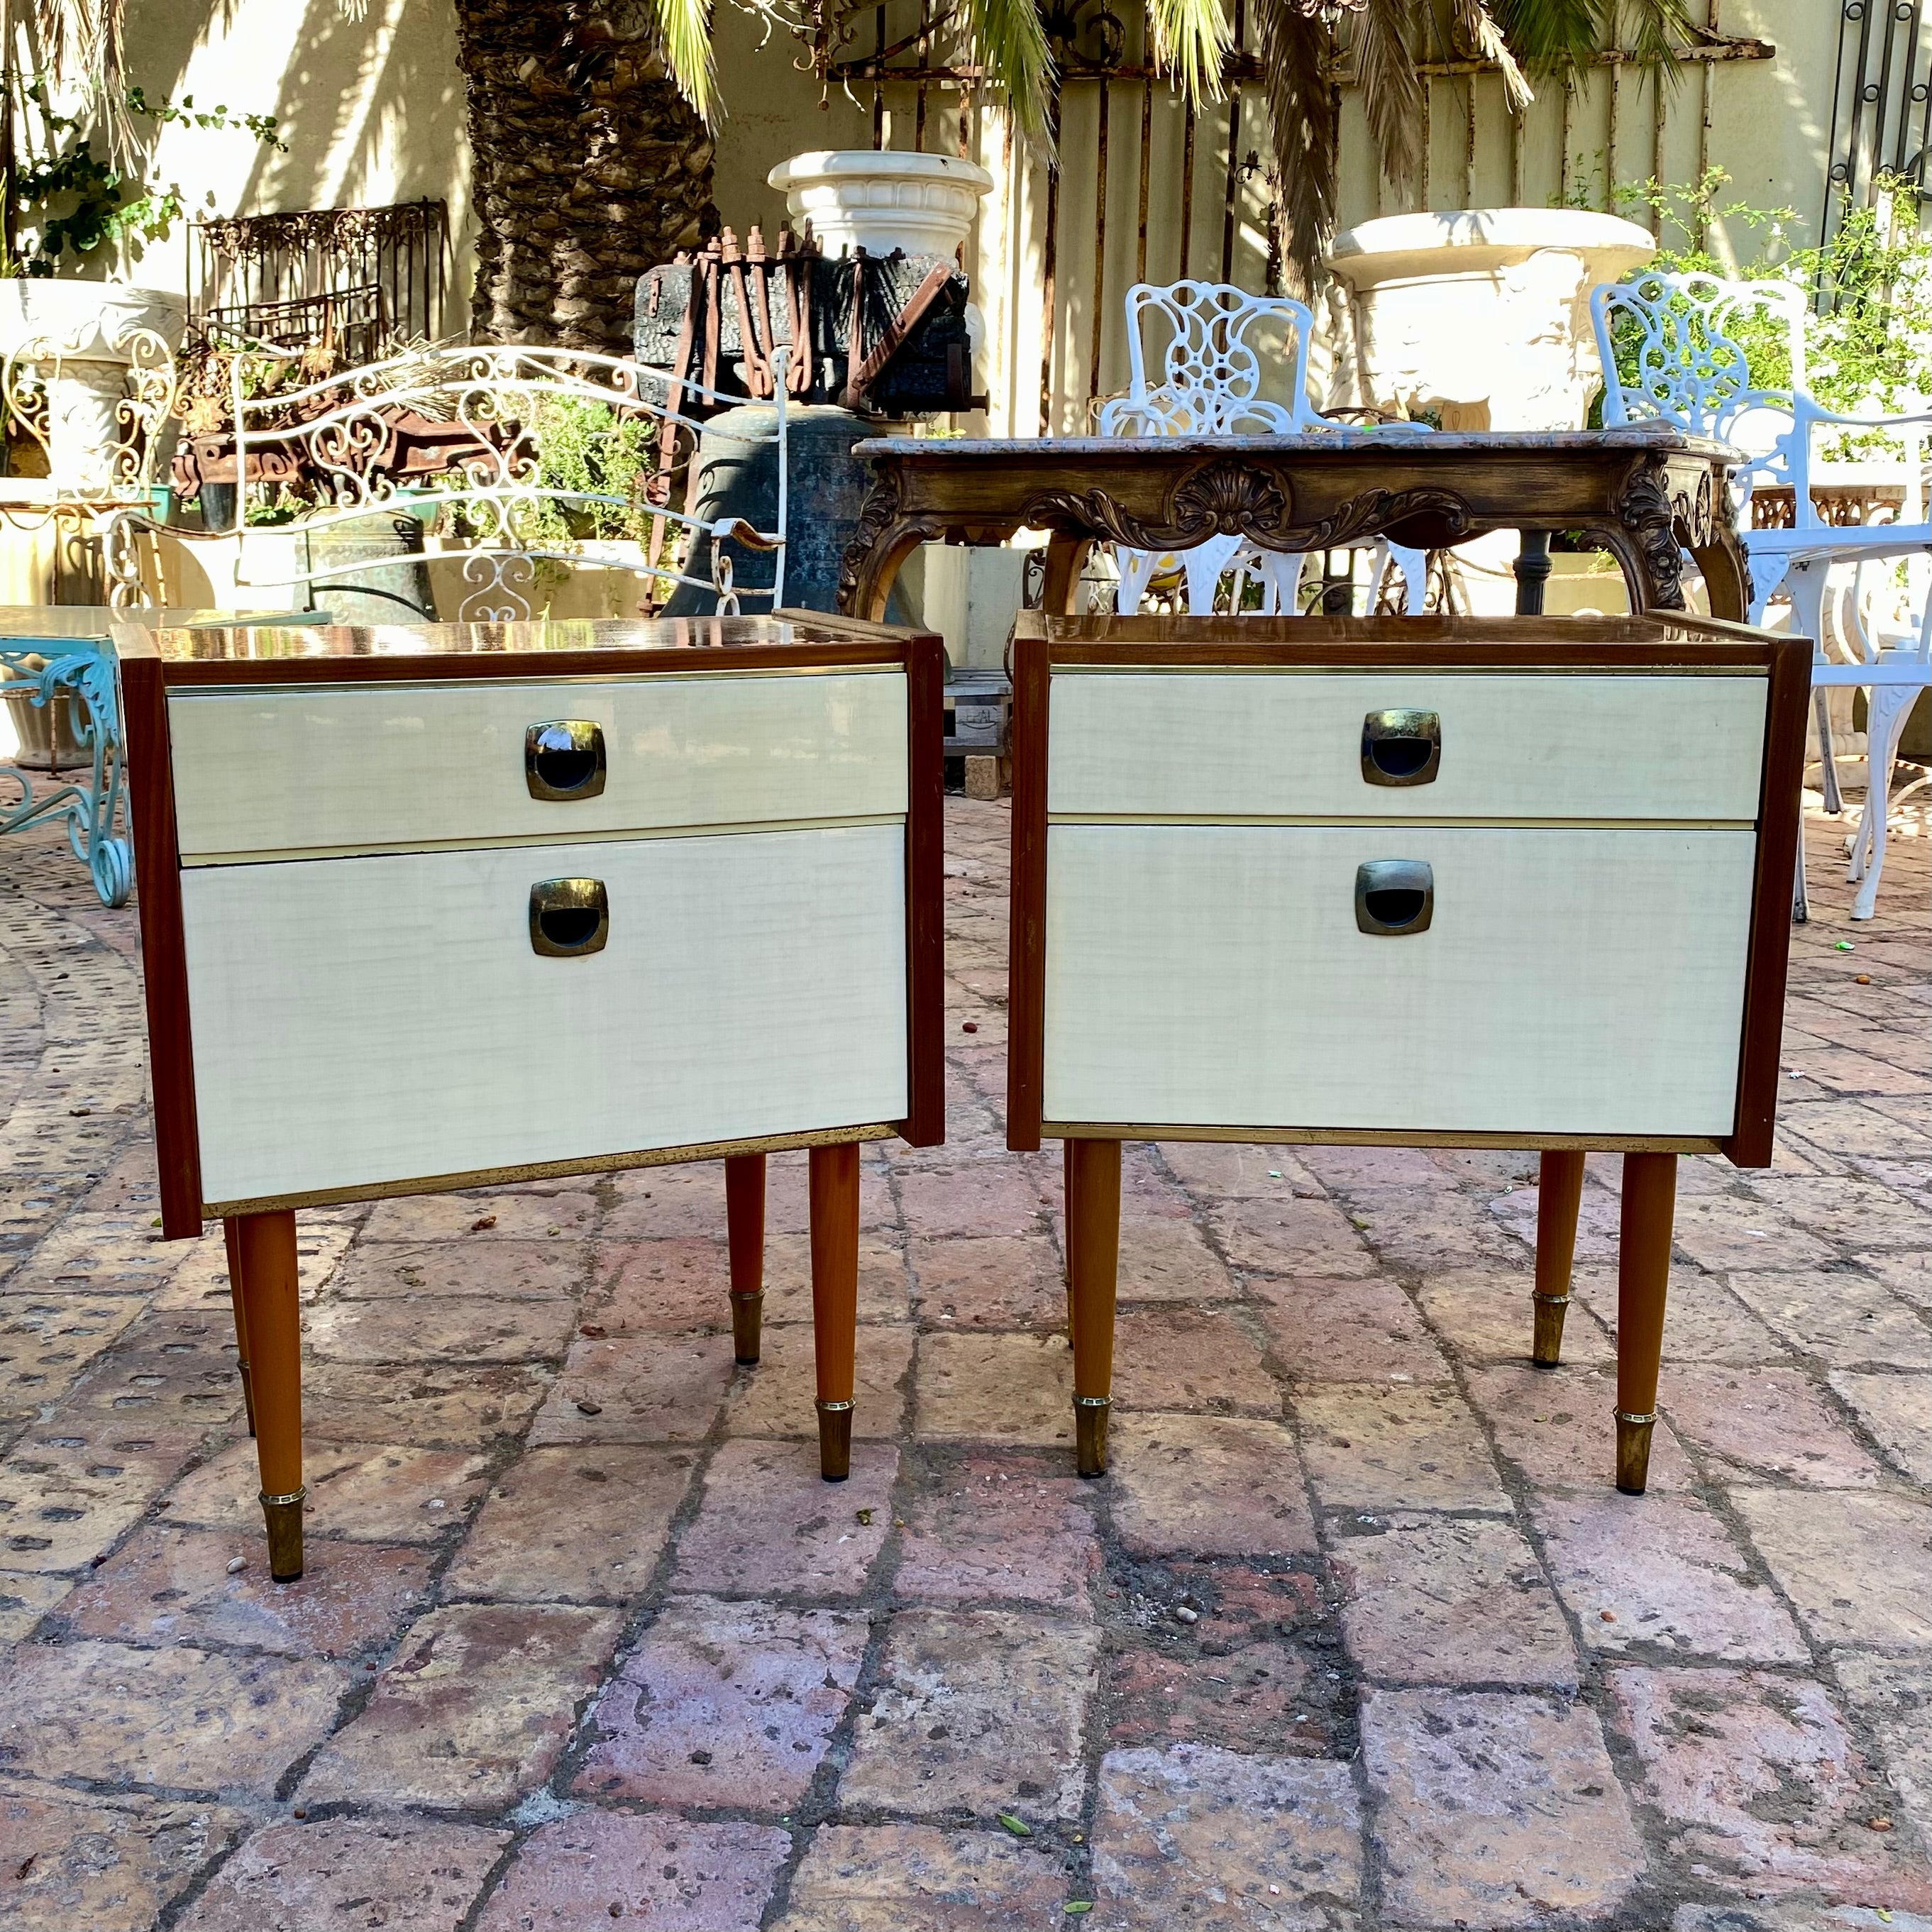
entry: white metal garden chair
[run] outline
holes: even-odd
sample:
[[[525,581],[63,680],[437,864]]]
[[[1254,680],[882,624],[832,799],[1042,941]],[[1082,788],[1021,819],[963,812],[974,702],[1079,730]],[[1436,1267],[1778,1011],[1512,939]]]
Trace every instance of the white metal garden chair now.
[[[1814,664],[1814,689],[1861,686],[1867,689],[1868,783],[1863,808],[1849,844],[1848,880],[1861,885],[1850,914],[1854,920],[1872,918],[1886,851],[1893,770],[1905,724],[1916,700],[1932,680],[1932,562],[1915,559],[1909,566],[1910,598],[1918,606],[1917,620],[1901,629],[1887,622],[1886,606],[1894,604],[1889,583],[1880,585],[1876,597],[1868,594],[1866,565],[1834,585],[1831,628],[1852,654],[1850,662],[1827,662]],[[1908,791],[1926,784],[1922,777]],[[1828,741],[1820,748],[1829,757]]]
[[[1314,411],[1307,396],[1308,361],[1314,320],[1308,308],[1291,298],[1255,294],[1227,284],[1188,280],[1165,286],[1136,284],[1125,298],[1130,371],[1128,392],[1103,404],[1097,417],[1101,434],[1128,436],[1229,436],[1318,433],[1339,427]],[[1235,572],[1235,610],[1238,610],[1245,578],[1252,576],[1260,586],[1259,615],[1295,613],[1304,556],[1266,550],[1238,536],[1226,536],[1170,556],[1115,545],[1120,614],[1133,614],[1154,576],[1179,568],[1185,578],[1190,614],[1211,615],[1222,575]],[[1252,338],[1266,324],[1282,325],[1292,342],[1286,404],[1263,398],[1264,353]],[[1370,605],[1392,560],[1403,577],[1410,609],[1420,610],[1426,580],[1426,554],[1387,544],[1378,544],[1371,573]],[[1150,332],[1161,332],[1156,379],[1149,380]],[[1420,433],[1423,425],[1391,426]]]
[[[1876,833],[1860,825],[1849,878],[1864,881],[1852,916],[1872,917],[1883,849],[1883,823],[1892,759],[1912,695],[1928,683],[1924,650],[1870,646],[1844,663],[1828,656],[1823,609],[1832,568],[1932,554],[1932,524],[1924,520],[1920,446],[1932,428],[1932,413],[1861,417],[1825,410],[1806,391],[1805,292],[1785,281],[1731,281],[1707,274],[1647,272],[1628,283],[1600,285],[1592,292],[1592,320],[1605,380],[1604,424],[1661,420],[1733,444],[1748,459],[1737,472],[1737,530],[1752,569],[1751,622],[1761,622],[1768,600],[1782,587],[1791,601],[1795,627],[1813,640],[1820,744],[1828,808],[1838,809],[1837,784],[1824,689],[1835,684],[1870,687],[1875,728],[1880,689],[1904,694],[1886,702],[1888,737],[1872,731],[1866,820],[1877,814]],[[1834,526],[1821,516],[1812,496],[1814,434],[1822,427],[1886,431],[1904,443],[1905,506],[1897,522]],[[1784,331],[1792,380],[1784,390],[1756,386],[1738,333],[1753,318],[1768,316]],[[1787,485],[1793,496],[1791,526],[1778,530],[1750,527],[1750,495],[1762,484]],[[1802,855],[1794,899],[1795,916],[1806,916]],[[1924,598],[1923,573],[1914,588]]]

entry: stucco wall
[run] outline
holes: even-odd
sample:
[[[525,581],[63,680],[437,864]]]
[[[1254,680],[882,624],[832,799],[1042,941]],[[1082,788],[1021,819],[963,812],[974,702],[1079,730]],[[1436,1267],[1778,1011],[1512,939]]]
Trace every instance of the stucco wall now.
[[[361,20],[346,18],[336,0],[130,0],[125,40],[127,75],[152,98],[279,116],[286,153],[267,149],[244,131],[168,125],[149,146],[146,178],[156,184],[178,184],[190,218],[393,203],[431,196],[448,202],[454,244],[449,327],[466,327],[470,275],[469,165],[462,79],[457,66],[454,15],[447,0],[369,0]],[[128,260],[124,272],[148,285],[182,290],[188,274],[185,236],[178,226],[171,238]]]

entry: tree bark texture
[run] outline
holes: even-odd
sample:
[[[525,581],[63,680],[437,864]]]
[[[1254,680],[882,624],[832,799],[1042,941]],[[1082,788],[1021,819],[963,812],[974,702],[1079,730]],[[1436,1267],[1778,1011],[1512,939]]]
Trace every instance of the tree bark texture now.
[[[478,236],[472,321],[475,337],[628,353],[634,283],[644,270],[702,243],[719,225],[712,200],[713,142],[670,79],[650,40],[599,0],[456,0],[460,63],[466,76]]]

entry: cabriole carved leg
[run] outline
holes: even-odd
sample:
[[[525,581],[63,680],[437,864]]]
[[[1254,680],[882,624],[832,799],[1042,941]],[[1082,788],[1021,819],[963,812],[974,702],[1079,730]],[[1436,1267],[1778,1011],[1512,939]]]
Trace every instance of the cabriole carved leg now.
[[[1579,1210],[1586,1157],[1581,1150],[1544,1150],[1540,1159],[1534,1291],[1533,1364],[1542,1367],[1558,1366],[1570,1288]]]
[[[763,1153],[727,1156],[724,1161],[732,1323],[735,1359],[740,1364],[754,1365],[760,1360],[761,1340],[762,1269],[765,1230],[766,1158]]]
[[[1628,1494],[1642,1494],[1646,1488],[1655,1409],[1672,1240],[1677,1156],[1669,1154],[1632,1153],[1624,1158],[1618,1267],[1616,1488]]]
[[[235,1217],[228,1222],[231,1254],[238,1269],[250,1361],[262,1502],[266,1523],[272,1578],[277,1582],[293,1581],[303,1572],[302,1410],[296,1234],[293,1212],[286,1210]]]
[[[1091,541],[1056,532],[1050,538],[1046,555],[1041,608],[1043,612],[1055,615],[1073,615],[1078,584],[1092,548]]]
[[[809,1220],[818,1422],[822,1476],[828,1481],[844,1480],[849,1474],[855,1377],[860,1171],[860,1148],[855,1143],[812,1148],[809,1156]]]
[[[1066,1225],[1072,1302],[1077,1470],[1082,1477],[1099,1477],[1106,1472],[1118,1252],[1122,1145],[1118,1140],[1078,1138],[1067,1141]]]
[[[231,1301],[238,1343],[238,1368],[244,1394],[248,1434],[253,1438],[256,1434],[254,1393],[250,1373],[245,1306],[242,1284],[242,1278],[236,1218],[224,1219],[224,1228],[231,1292]]]

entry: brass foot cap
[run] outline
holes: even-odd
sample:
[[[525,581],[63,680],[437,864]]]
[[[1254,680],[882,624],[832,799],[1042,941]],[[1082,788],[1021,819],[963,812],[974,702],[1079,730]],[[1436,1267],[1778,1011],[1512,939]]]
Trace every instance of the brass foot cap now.
[[[762,1293],[741,1295],[734,1292],[730,1298],[735,1361],[740,1365],[755,1365],[760,1359]]]
[[[261,1498],[266,1520],[272,1580],[286,1583],[300,1579],[304,1570],[303,1502],[306,1491],[299,1490],[286,1496]]]
[[[849,1400],[842,1402],[818,1404],[822,1479],[827,1481],[843,1481],[849,1477],[854,1404]]]
[[[1533,1299],[1532,1365],[1540,1367],[1560,1366],[1561,1350],[1568,1300],[1567,1297],[1560,1300],[1539,1296]]]
[[[1076,1397],[1076,1471],[1082,1477],[1097,1478],[1106,1474],[1108,1460],[1108,1420],[1110,1408],[1106,1399],[1084,1399]]]
[[[1616,1416],[1617,1444],[1616,1487],[1624,1494],[1640,1495],[1646,1492],[1654,1415],[1641,1418],[1630,1418],[1620,1412]]]

